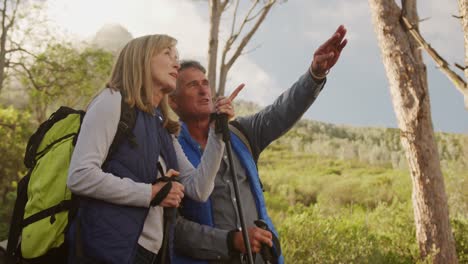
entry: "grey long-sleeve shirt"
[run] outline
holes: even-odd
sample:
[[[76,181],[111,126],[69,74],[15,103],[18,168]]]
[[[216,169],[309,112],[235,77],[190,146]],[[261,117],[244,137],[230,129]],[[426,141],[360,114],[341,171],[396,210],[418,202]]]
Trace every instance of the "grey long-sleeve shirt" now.
[[[211,197],[215,227],[211,227],[179,218],[176,226],[175,247],[180,253],[195,258],[209,260],[213,263],[240,263],[239,256],[230,256],[227,245],[227,233],[231,230],[239,228],[240,224],[227,158],[225,153],[215,180],[215,186]],[[274,103],[254,115],[236,118],[244,132],[249,139],[254,153],[259,153],[263,150],[273,141],[285,133],[297,122],[314,101],[326,82],[316,83],[308,71],[289,89],[279,96]],[[253,195],[245,171],[234,152],[234,165],[237,173],[245,219],[247,226],[254,226],[253,221],[259,218],[256,208]],[[261,258],[257,256],[256,263],[262,263]]]

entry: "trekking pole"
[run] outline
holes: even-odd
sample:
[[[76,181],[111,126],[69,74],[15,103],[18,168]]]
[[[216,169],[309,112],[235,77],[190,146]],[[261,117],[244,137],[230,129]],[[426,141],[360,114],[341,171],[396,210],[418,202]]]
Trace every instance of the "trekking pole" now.
[[[278,262],[272,255],[270,251],[269,246],[263,243],[262,243],[260,252],[263,260],[264,260],[265,264],[277,264]],[[264,220],[260,219],[253,222],[257,225],[257,227],[261,228],[261,229],[269,231],[268,225],[267,224]]]
[[[163,241],[161,247],[161,252],[160,263],[164,264],[165,262],[166,264],[167,255],[170,241],[169,240],[171,226],[176,216],[177,210],[176,208],[164,208],[164,214],[163,237]]]
[[[222,133],[223,140],[225,143],[227,153],[229,161],[229,165],[231,173],[232,180],[234,187],[236,202],[239,214],[240,219],[243,238],[246,251],[247,251],[248,261],[249,264],[254,264],[252,252],[248,235],[248,231],[246,227],[243,211],[240,199],[240,195],[237,177],[236,176],[236,171],[234,165],[232,153],[232,148],[230,140],[230,132],[229,134],[227,115],[225,114],[218,114],[215,119],[216,121],[216,132]]]

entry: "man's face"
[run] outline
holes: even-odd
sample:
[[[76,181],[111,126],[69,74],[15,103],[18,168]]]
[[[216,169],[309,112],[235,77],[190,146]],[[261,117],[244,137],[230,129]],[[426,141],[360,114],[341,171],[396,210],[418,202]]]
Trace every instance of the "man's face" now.
[[[179,115],[182,120],[190,118],[208,118],[213,109],[213,105],[209,83],[204,73],[198,69],[194,68],[188,68],[179,72],[178,77],[178,88],[175,94],[171,98],[171,106],[175,112]]]

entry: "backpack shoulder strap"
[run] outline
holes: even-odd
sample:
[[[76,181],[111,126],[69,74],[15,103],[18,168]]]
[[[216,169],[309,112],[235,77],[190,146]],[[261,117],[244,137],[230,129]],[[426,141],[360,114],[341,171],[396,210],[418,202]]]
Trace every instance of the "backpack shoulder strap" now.
[[[252,150],[250,144],[250,143],[243,133],[235,126],[230,123],[229,126],[229,130],[235,134],[235,135],[239,137],[239,138],[246,146],[251,154],[253,155]]]
[[[30,175],[32,170],[31,168],[26,176],[25,176],[19,181],[17,189],[17,196],[12,215],[10,223],[10,227],[8,236],[8,240],[6,252],[7,258],[7,263],[17,263],[18,255],[17,256],[19,242],[19,238],[21,234],[23,226],[23,220],[25,208],[28,199],[27,194],[27,188],[29,183]]]
[[[229,127],[230,131],[234,133],[246,146],[251,154],[256,164],[257,164],[259,157],[260,154],[252,148],[252,145],[243,128],[239,122],[235,120],[230,122],[229,123]]]
[[[242,127],[239,122],[238,123],[236,120],[229,122],[229,127],[230,131],[234,133],[244,144],[247,148],[251,154],[258,169],[258,165],[259,153],[253,151],[252,147],[251,146],[250,141],[245,134]],[[260,178],[258,178],[262,191],[265,191],[263,184],[263,183]]]
[[[126,138],[128,139],[133,148],[137,146],[135,137],[133,133],[133,130],[135,126],[136,120],[136,113],[135,109],[126,103],[122,95],[121,106],[121,110],[119,122],[116,134],[110,147],[107,157],[110,157],[112,153],[116,151],[120,143]]]

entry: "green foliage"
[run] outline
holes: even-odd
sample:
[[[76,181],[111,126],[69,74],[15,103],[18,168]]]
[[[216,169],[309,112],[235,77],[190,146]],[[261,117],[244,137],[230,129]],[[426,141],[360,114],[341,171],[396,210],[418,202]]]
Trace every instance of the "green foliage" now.
[[[414,235],[415,231],[412,220],[411,207],[399,203],[389,206],[380,206],[372,211],[366,211],[356,207],[342,208],[337,214],[329,215],[323,211],[321,206],[306,207],[300,206],[292,207],[288,212],[288,216],[280,223],[279,231],[287,263],[413,263],[417,262],[418,252]]]
[[[37,56],[34,63],[23,78],[23,83],[29,86],[30,107],[38,123],[43,122],[48,116],[50,110],[54,110],[61,105],[82,108],[87,104],[92,96],[99,90],[103,88],[111,70],[113,59],[113,55],[107,51],[87,47],[82,51],[65,44],[56,44],[54,45],[49,45],[45,51]]]
[[[365,128],[335,125],[308,120],[300,120],[287,134],[276,141],[273,145],[281,145],[289,151],[302,152],[343,160],[357,160],[372,165],[383,166],[396,169],[407,170],[407,164],[404,151],[400,142],[400,130],[392,128]],[[456,169],[460,171],[468,170],[468,135],[444,133],[435,133],[440,156],[442,169]],[[261,108],[253,103],[237,102],[236,109],[238,115],[250,114],[258,111]]]
[[[259,169],[266,189],[287,201],[292,205],[299,203],[306,205],[318,203],[325,205],[329,208],[338,208],[349,205],[359,205],[366,208],[374,208],[380,203],[390,203],[394,200],[406,200],[410,197],[411,185],[409,174],[405,171],[395,170],[389,168],[373,166],[354,160],[344,161],[328,158],[321,158],[311,154],[268,149],[262,154],[259,164]]]
[[[456,218],[451,221],[452,231],[453,231],[455,240],[459,263],[468,263],[468,218],[460,219]]]
[[[331,157],[323,157],[300,150],[295,150],[285,144],[275,143],[263,152],[259,161],[259,169],[266,191],[265,195],[270,214],[279,230],[287,263],[430,263],[430,259],[423,261],[419,259],[419,251],[416,239],[411,200],[411,179],[408,170],[396,169],[384,164],[379,166],[352,159],[343,160]],[[454,235],[460,263],[466,263],[468,247],[467,235],[468,221],[468,171],[462,170],[452,161],[444,172]]]
[[[25,174],[26,170],[23,164],[23,156],[27,141],[32,132],[30,121],[31,121],[30,114],[26,112],[21,112],[11,107],[6,108],[0,107],[0,138],[3,140],[0,140],[0,169],[0,241],[6,237],[7,226],[9,222],[15,196],[16,182]]]

